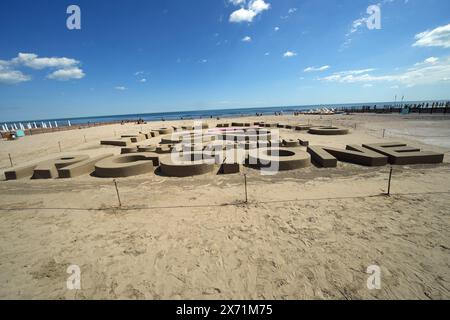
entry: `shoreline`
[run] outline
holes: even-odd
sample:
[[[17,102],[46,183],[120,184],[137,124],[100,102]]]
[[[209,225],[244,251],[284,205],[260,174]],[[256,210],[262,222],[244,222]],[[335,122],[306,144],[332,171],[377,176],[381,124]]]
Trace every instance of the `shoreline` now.
[[[23,130],[26,136],[55,132],[84,129],[89,128],[102,126],[130,124],[142,125],[160,123],[175,123],[182,121],[212,121],[229,120],[247,118],[251,119],[255,118],[259,119],[274,116],[267,114],[252,115],[248,114],[243,114],[238,116],[234,115],[215,117],[184,118],[176,119],[153,119],[149,120],[139,119],[123,119],[115,121],[93,122],[79,123],[49,128],[43,128],[41,127]],[[410,116],[419,116],[424,119],[430,116],[436,118],[440,116],[445,117],[450,116],[450,102],[448,107],[424,108],[411,108],[409,113],[403,113],[401,108],[374,109],[369,107],[369,109],[343,109],[336,113],[318,113],[288,112],[274,115],[277,117],[288,117],[290,116],[300,118],[304,116],[310,119],[316,116],[330,118],[338,116],[367,115],[380,115],[393,116],[398,115],[407,117]],[[7,133],[11,132],[15,132],[15,130],[5,132],[0,130],[0,138],[3,139],[7,137]]]
[[[114,123],[122,121],[135,121],[141,118],[146,121],[173,120],[190,120],[212,118],[250,117],[257,113],[267,116],[271,116],[274,112],[293,113],[302,113],[308,110],[314,110],[322,108],[331,108],[345,112],[372,112],[375,105],[378,112],[396,113],[404,107],[410,107],[415,113],[418,109],[422,109],[424,113],[442,112],[447,113],[450,107],[450,100],[425,100],[423,101],[387,102],[361,103],[333,104],[301,105],[297,106],[254,107],[244,108],[217,109],[213,109],[194,111],[195,110],[164,112],[139,113],[111,115],[93,116],[74,117],[47,119],[30,120],[0,121],[1,126],[5,124],[10,125],[21,123],[37,123],[39,127],[42,122],[66,122],[71,121],[75,125],[85,125],[89,122],[94,123],[98,122],[103,123]],[[448,110],[442,110],[434,105],[440,105]],[[103,121],[97,121],[100,119],[106,119]],[[90,119],[95,121],[89,121]]]

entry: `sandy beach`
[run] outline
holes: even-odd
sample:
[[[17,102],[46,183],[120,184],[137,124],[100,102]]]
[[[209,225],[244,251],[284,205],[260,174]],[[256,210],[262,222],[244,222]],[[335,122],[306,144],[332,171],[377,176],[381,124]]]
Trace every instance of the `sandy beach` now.
[[[359,114],[324,116],[273,116],[238,118],[240,122],[264,121],[291,124],[333,125],[350,128],[351,134],[343,136],[316,136],[303,132],[281,130],[281,137],[309,140],[310,145],[324,145],[340,148],[353,144],[399,141],[424,150],[445,153],[444,164],[394,166],[391,197],[385,195],[390,167],[367,167],[341,162],[334,168],[312,167],[263,176],[255,169],[245,168],[240,174],[220,175],[213,173],[187,178],[173,178],[154,173],[117,179],[123,206],[119,208],[113,179],[85,175],[70,179],[0,181],[0,299],[450,299],[450,115],[393,115]],[[16,141],[0,141],[0,179],[10,166],[9,154],[15,166],[62,155],[79,154],[94,156],[106,153],[120,154],[120,148],[100,145],[100,140],[168,126],[192,125],[192,121],[167,121],[142,124],[119,124],[27,136]],[[76,264],[81,268],[81,290],[66,289],[67,267]],[[369,265],[381,266],[381,290],[369,290],[366,285]],[[231,122],[237,119],[207,119],[210,128],[221,122]],[[249,203],[245,203],[243,172],[247,175]],[[159,136],[137,144],[157,143]]]

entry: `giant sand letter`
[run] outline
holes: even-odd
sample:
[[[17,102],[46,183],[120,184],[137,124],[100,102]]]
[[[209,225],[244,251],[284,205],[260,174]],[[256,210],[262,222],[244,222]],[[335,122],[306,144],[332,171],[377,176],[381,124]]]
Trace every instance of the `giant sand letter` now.
[[[367,148],[354,145],[347,145],[346,150],[335,148],[320,146],[316,146],[308,147],[307,151],[311,154],[313,161],[317,164],[323,167],[337,167],[337,160],[367,166],[385,166],[388,162],[388,158],[381,154],[373,151]]]
[[[392,143],[368,144],[363,144],[363,147],[367,148],[384,155],[388,157],[389,163],[395,165],[425,164],[431,164],[442,163],[444,158],[444,154],[437,153],[433,152],[421,151],[418,148],[410,147],[403,143],[394,142]]]

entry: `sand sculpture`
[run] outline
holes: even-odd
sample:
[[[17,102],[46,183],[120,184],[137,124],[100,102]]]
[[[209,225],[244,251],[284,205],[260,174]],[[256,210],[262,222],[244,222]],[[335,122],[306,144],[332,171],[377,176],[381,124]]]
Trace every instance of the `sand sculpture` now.
[[[113,154],[103,154],[92,158],[89,158],[83,161],[75,163],[71,165],[60,168],[58,171],[59,178],[72,178],[86,174],[91,174],[95,169],[95,164],[101,160],[108,158],[113,156]]]
[[[297,131],[307,131],[313,127],[312,125],[303,124],[299,124],[294,127],[293,128]]]
[[[138,147],[123,147],[125,148],[121,148],[121,154],[127,154],[134,153],[138,152]]]
[[[335,127],[311,127],[308,131],[308,133],[318,135],[344,135],[349,134],[349,130],[345,128]]]
[[[161,128],[157,130],[159,131],[158,132],[160,135],[169,134],[173,132],[173,128]]]
[[[101,140],[100,144],[103,145],[120,146],[126,147],[127,146],[130,144],[131,144],[131,139],[127,138],[120,138],[122,139],[117,139]]]
[[[299,140],[291,139],[283,139],[282,141],[282,145],[285,147],[289,148],[296,147],[300,146],[300,144]]]
[[[25,166],[11,168],[5,172],[6,180],[14,180],[23,178],[42,179],[50,179],[55,178],[59,176],[58,172],[62,169],[66,167],[71,166],[77,163],[83,162],[88,160],[90,156],[82,155],[70,155],[48,160],[39,161],[33,164]]]
[[[211,157],[208,157],[206,153],[198,152],[184,152],[174,156],[170,155],[163,156],[160,160],[160,168],[162,173],[168,176],[175,177],[185,177],[198,175],[214,171],[215,165],[215,159]]]
[[[313,162],[323,167],[337,167],[337,160],[350,163],[368,166],[383,166],[389,163],[395,165],[425,164],[442,163],[444,158],[444,154],[420,151],[420,149],[408,146],[402,143],[384,143],[380,144],[363,144],[362,147],[354,145],[348,145],[345,150],[327,147],[317,146],[312,146],[308,147],[307,152],[311,154]]]
[[[156,150],[156,146],[152,145],[140,145],[138,146],[137,147],[137,152],[155,152]]]
[[[278,170],[282,171],[298,169],[307,167],[311,165],[311,156],[307,153],[301,150],[296,150],[281,148],[264,148],[258,149],[254,152],[249,152],[249,158],[248,163],[252,166],[260,168],[268,167],[272,167]]]
[[[367,148],[383,155],[387,156],[390,164],[398,165],[421,164],[427,164],[442,163],[444,158],[444,154],[440,154],[432,152],[424,152],[419,149],[407,146],[406,144],[394,142],[395,143],[368,144],[363,144],[363,147]]]
[[[159,163],[159,158],[151,153],[138,153],[136,154],[130,154],[120,155],[108,158],[101,160],[95,164],[95,171],[94,175],[98,177],[106,177],[111,178],[132,176],[152,172],[154,169],[154,164],[157,166]]]
[[[214,172],[225,174],[238,173],[244,165],[261,170],[293,170],[310,166],[311,162],[320,167],[330,168],[336,167],[338,161],[367,166],[383,166],[389,163],[399,165],[437,163],[443,162],[444,155],[432,152],[425,152],[402,143],[392,143],[353,145],[347,145],[346,150],[323,146],[310,146],[308,141],[301,139],[279,139],[278,131],[270,128],[279,127],[296,131],[307,130],[313,134],[338,135],[350,133],[347,129],[332,127],[312,127],[308,125],[293,125],[266,123],[260,123],[255,128],[247,123],[234,123],[233,127],[226,123],[221,123],[214,129],[204,130],[205,126],[198,127],[193,131],[181,131],[176,128],[163,128],[136,135],[123,135],[120,139],[102,140],[101,144],[121,146],[121,155],[105,154],[91,158],[80,155],[62,157],[50,160],[39,161],[30,165],[13,168],[5,172],[6,180],[12,180],[26,178],[43,179],[58,178],[72,178],[86,173],[98,177],[125,177],[154,172],[158,166],[162,175],[177,177],[185,177]],[[141,142],[147,137],[156,137],[162,134],[159,145],[131,145],[132,141]],[[301,147],[307,147],[306,152]]]
[[[316,146],[308,147],[307,152],[311,155],[313,162],[323,167],[337,167],[337,160],[344,162],[346,162],[368,166],[385,166],[388,162],[388,158],[381,154],[372,151],[372,150],[354,145],[348,145],[346,150],[320,146]]]

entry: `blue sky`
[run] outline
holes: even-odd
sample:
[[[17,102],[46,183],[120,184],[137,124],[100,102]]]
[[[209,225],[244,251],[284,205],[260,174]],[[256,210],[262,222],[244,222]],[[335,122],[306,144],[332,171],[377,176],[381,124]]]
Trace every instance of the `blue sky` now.
[[[390,101],[397,95],[408,100],[450,99],[450,1],[446,0],[246,0],[177,0],[157,1],[133,0],[47,1],[2,0],[0,4],[0,120],[11,120],[206,109]],[[66,26],[67,6],[77,4],[81,10],[81,30],[69,30]],[[381,11],[381,29],[368,29],[366,22],[368,5],[377,4]]]

